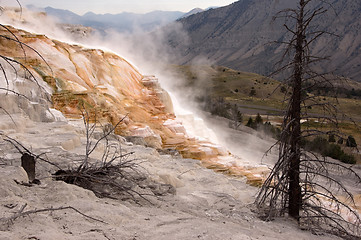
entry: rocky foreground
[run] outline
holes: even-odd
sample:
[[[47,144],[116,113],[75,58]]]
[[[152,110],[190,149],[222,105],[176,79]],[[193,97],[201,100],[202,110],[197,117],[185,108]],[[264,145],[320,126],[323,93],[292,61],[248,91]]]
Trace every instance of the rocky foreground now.
[[[142,201],[140,205],[131,200],[125,201],[96,197],[93,192],[61,181],[54,181],[51,176],[57,168],[39,160],[36,166],[36,177],[41,181],[41,185],[26,186],[19,184],[28,182],[27,174],[20,165],[20,155],[14,147],[8,144],[1,144],[0,172],[0,219],[12,217],[26,204],[24,211],[36,210],[49,208],[70,207],[75,208],[56,211],[49,211],[22,216],[13,221],[1,222],[0,239],[140,239],[269,239],[332,239],[332,236],[315,236],[309,232],[298,229],[296,223],[289,219],[280,219],[273,222],[263,222],[251,211],[254,198],[258,188],[246,184],[246,179],[230,177],[203,167],[198,160],[186,159],[175,155],[159,154],[156,149],[132,144],[121,139],[123,153],[136,152],[130,157],[140,160],[143,170],[153,181],[161,186],[172,186],[172,190],[146,196],[149,201]],[[1,115],[1,127],[2,133],[18,140],[35,154],[45,153],[48,160],[62,167],[72,166],[83,157],[85,140],[82,120],[68,120],[64,119],[52,122],[34,122],[21,115],[13,115],[13,121],[6,115]],[[94,154],[94,159],[101,155],[101,149]],[[74,210],[80,211],[84,216]]]

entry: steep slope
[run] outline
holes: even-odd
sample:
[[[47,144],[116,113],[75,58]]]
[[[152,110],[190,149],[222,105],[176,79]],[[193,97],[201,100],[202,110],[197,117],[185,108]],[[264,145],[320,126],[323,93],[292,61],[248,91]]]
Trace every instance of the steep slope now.
[[[180,18],[185,18],[190,16],[204,11],[203,9],[199,8],[195,8],[193,9],[187,13],[181,16]]]
[[[228,6],[196,14],[178,21],[189,36],[188,41],[184,41],[176,34],[168,34],[169,45],[182,55],[177,59],[177,63],[185,64],[190,63],[196,58],[203,56],[218,65],[226,66],[234,69],[266,75],[273,71],[275,62],[280,61],[281,53],[279,45],[270,43],[277,41],[287,40],[286,30],[283,26],[283,19],[274,20],[272,19],[280,10],[294,6],[295,1],[281,0],[277,1],[259,0],[241,0]],[[321,65],[322,70],[329,71],[336,71],[336,73],[361,82],[361,70],[359,66],[361,59],[361,34],[359,30],[361,26],[361,1],[335,0],[326,15],[316,19],[315,29],[328,31],[339,36],[323,36],[312,45],[313,54],[323,56],[330,56],[332,61]]]
[[[91,114],[100,120],[109,122],[113,124],[127,116],[115,131],[124,135],[141,136],[145,138],[148,145],[159,149],[164,144],[175,146],[171,143],[175,142],[184,149],[188,140],[184,129],[182,135],[172,132],[170,128],[174,128],[174,124],[164,124],[165,120],[171,121],[175,119],[170,98],[157,84],[157,79],[143,76],[139,71],[122,58],[112,53],[94,49],[87,49],[77,45],[71,45],[50,39],[43,35],[32,34],[24,31],[8,27],[12,34],[3,28],[0,34],[10,37],[14,34],[21,41],[27,45],[23,46],[25,54],[17,42],[1,38],[0,53],[22,62],[34,75],[36,79],[43,79],[52,89],[52,100],[54,107],[70,117],[79,117],[81,108],[86,107]],[[41,60],[36,53],[27,47],[30,46],[38,51],[45,61]],[[2,106],[5,110],[7,106]]]

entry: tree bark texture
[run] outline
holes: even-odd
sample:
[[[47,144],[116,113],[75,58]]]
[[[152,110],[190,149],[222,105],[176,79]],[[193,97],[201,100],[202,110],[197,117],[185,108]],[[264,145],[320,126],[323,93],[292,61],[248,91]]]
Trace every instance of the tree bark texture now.
[[[296,43],[295,50],[293,77],[293,92],[291,106],[290,118],[292,122],[291,127],[290,145],[291,155],[289,171],[288,175],[289,179],[289,215],[298,220],[302,202],[300,182],[300,148],[301,126],[301,96],[304,61],[304,42],[305,38],[304,27],[304,12],[305,2],[304,0],[300,0],[300,9],[297,21]]]

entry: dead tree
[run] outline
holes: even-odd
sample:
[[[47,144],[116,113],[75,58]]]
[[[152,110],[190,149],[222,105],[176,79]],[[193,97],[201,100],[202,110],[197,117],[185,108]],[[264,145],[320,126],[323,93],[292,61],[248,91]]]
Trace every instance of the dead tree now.
[[[92,118],[84,107],[81,108],[85,132],[86,141],[85,146],[85,153],[80,164],[76,166],[58,170],[53,176],[55,180],[62,181],[79,186],[94,192],[96,196],[111,198],[122,200],[130,200],[140,204],[141,202],[148,203],[152,202],[145,196],[156,196],[171,193],[175,190],[170,186],[166,186],[155,182],[149,179],[146,172],[141,168],[140,164],[142,160],[131,158],[129,157],[135,152],[123,153],[121,146],[121,142],[113,132],[123,121],[127,116],[118,121],[114,126],[102,126],[96,117],[96,113]],[[101,159],[92,159],[91,156],[100,145],[103,145],[103,153]],[[99,136],[100,127],[102,131]]]
[[[301,226],[317,233],[321,231],[335,234],[350,239],[360,237],[360,217],[354,205],[353,195],[346,184],[341,179],[345,175],[359,183],[361,179],[352,168],[337,162],[334,162],[303,149],[301,143],[303,139],[320,134],[336,134],[335,131],[322,132],[316,129],[306,129],[301,127],[301,121],[310,119],[309,109],[316,107],[323,111],[323,116],[316,116],[321,123],[332,124],[337,128],[338,123],[337,116],[337,102],[320,102],[317,96],[311,96],[307,95],[307,89],[316,86],[324,85],[333,86],[333,82],[336,78],[329,79],[330,74],[322,74],[313,70],[314,64],[327,58],[312,55],[310,50],[314,42],[321,36],[331,33],[312,27],[312,23],[326,13],[328,8],[333,7],[324,0],[297,0],[297,7],[279,12],[276,18],[280,17],[286,19],[284,26],[290,34],[290,40],[282,42],[286,47],[281,66],[275,73],[289,73],[290,77],[285,81],[291,94],[286,96],[287,107],[284,116],[281,135],[279,142],[279,158],[268,178],[260,190],[256,200],[256,205],[263,218],[268,220],[287,214],[298,221]]]
[[[119,126],[127,116],[127,115],[120,120],[113,126],[109,128],[102,127],[103,133],[100,138],[93,142],[94,135],[95,131],[99,124],[95,113],[94,119],[91,119],[89,112],[83,106],[81,110],[82,114],[83,123],[84,123],[86,137],[85,152],[84,159],[77,169],[77,172],[80,173],[87,169],[89,166],[89,159],[91,154],[95,151],[99,144],[103,141],[105,142],[104,147],[104,151],[101,163],[101,167],[107,167],[111,165],[114,161],[119,160],[123,157],[120,150],[117,149],[119,144],[114,145],[109,143],[108,138],[111,134],[113,134],[115,129]]]
[[[242,113],[239,110],[237,104],[233,104],[230,108],[229,113],[230,122],[229,123],[229,127],[233,128],[234,129],[238,130],[238,128],[242,125],[243,117]]]

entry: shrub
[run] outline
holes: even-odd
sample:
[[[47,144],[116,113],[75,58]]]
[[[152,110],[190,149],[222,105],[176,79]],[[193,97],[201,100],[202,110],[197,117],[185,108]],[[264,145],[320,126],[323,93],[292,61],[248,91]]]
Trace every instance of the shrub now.
[[[319,153],[323,156],[331,157],[331,158],[339,160],[344,163],[351,164],[355,164],[356,162],[354,156],[349,154],[345,153],[339,145],[331,143],[331,145],[327,139],[321,137],[317,137],[311,141],[306,140],[304,139],[301,141],[302,145],[306,150],[315,152]]]
[[[335,136],[333,135],[329,135],[329,137],[328,142],[332,143],[336,142]]]
[[[308,150],[320,153],[321,154],[324,156],[326,156],[326,153],[328,149],[329,145],[328,141],[326,139],[319,136],[317,137],[307,144],[306,143],[306,148],[308,148]]]
[[[349,164],[356,164],[357,161],[355,159],[353,155],[347,154],[345,154],[339,159],[343,162]]]
[[[252,118],[253,117],[250,117],[246,125],[246,126],[251,128],[255,128],[255,124]]]
[[[227,118],[229,118],[229,114],[228,110],[230,109],[230,104],[225,101],[224,98],[220,97],[219,98],[213,99],[211,98],[206,101],[206,104],[205,109],[209,111],[212,115],[215,115]]]
[[[324,154],[327,156],[328,156],[335,159],[340,159],[341,157],[341,156],[345,154],[339,145],[333,144],[329,144],[327,147],[327,148]]]
[[[259,113],[257,113],[257,115],[255,119],[255,123],[258,125],[263,124],[263,120]]]
[[[282,86],[280,90],[282,92],[280,93],[285,93],[287,90],[285,86]]]
[[[256,95],[256,91],[257,90],[253,89],[251,90],[249,95],[251,96],[255,96]]]
[[[254,129],[258,129],[259,127],[263,125],[263,120],[262,118],[258,113],[254,121],[252,118],[253,117],[250,117],[246,125],[246,126]]]
[[[348,137],[346,141],[346,146],[349,147],[357,147],[357,144],[355,138],[351,135],[349,136]]]
[[[263,130],[266,134],[271,136],[276,139],[280,139],[281,130],[277,127],[273,126],[270,122],[266,122],[262,125],[261,129],[263,129]]]
[[[355,164],[356,162],[356,161],[353,155],[348,154],[343,151],[339,145],[334,144],[330,144],[326,153],[326,156],[328,156],[332,158],[340,160],[342,162],[350,164]]]

